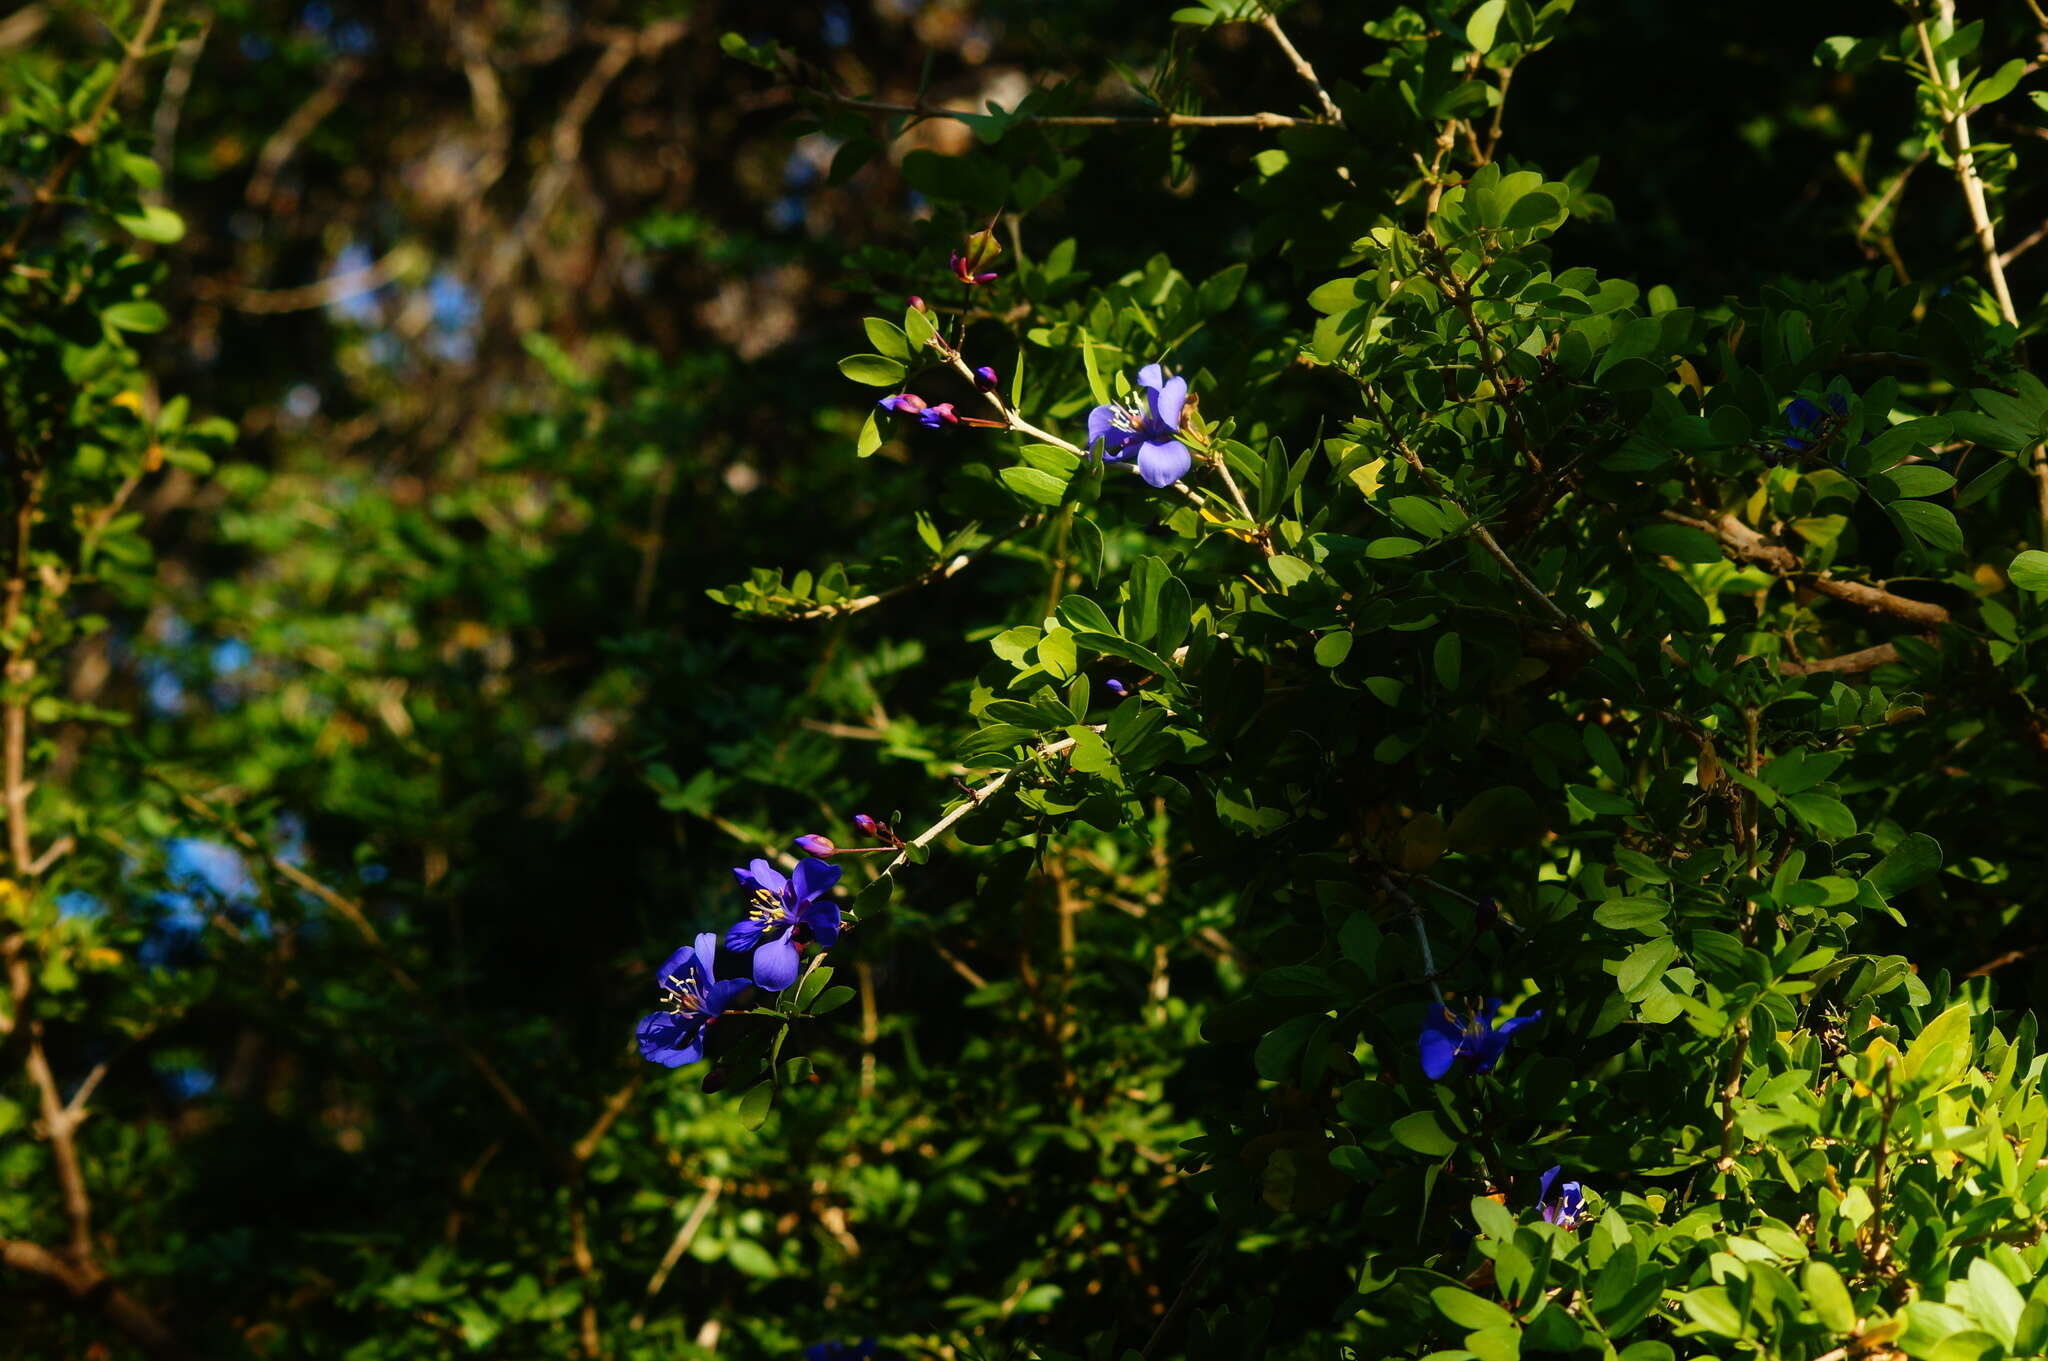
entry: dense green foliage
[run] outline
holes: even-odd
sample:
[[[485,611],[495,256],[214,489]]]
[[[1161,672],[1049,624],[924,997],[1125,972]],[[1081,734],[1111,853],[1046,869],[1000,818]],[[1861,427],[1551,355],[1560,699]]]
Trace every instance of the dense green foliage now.
[[[1680,7],[1525,0],[1369,5],[1001,3],[262,4],[101,3],[0,18],[0,851],[0,1356],[780,1357],[866,1337],[913,1357],[1970,1358],[2048,1355],[2048,1108],[2031,999],[2048,877],[2048,386],[2029,369],[2044,304],[2040,11],[1959,20],[1951,3]],[[706,1031],[707,1062],[653,1066],[634,1043],[665,957],[748,914],[731,866],[797,863],[799,834],[831,838],[848,929],[778,995],[757,987]]]

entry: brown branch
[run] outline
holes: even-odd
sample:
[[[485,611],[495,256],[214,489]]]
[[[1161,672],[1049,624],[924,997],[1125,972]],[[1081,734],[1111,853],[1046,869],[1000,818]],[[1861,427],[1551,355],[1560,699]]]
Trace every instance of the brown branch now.
[[[372,292],[392,281],[418,253],[417,247],[406,241],[362,269],[334,274],[311,284],[282,289],[255,289],[204,281],[195,282],[194,293],[204,298],[221,300],[238,310],[255,314],[274,314],[314,309]]]
[[[331,65],[325,80],[278,128],[263,146],[245,193],[245,202],[259,209],[268,205],[279,173],[308,135],[339,107],[350,88],[363,72],[363,63],[355,58],[345,58]]]
[[[93,1307],[107,1321],[150,1356],[169,1361],[186,1361],[196,1355],[185,1348],[153,1312],[114,1282],[108,1274],[94,1266],[71,1262],[39,1245],[22,1240],[0,1239],[0,1264],[46,1279],[64,1290],[77,1305]]]
[[[38,218],[52,205],[89,147],[97,139],[99,122],[119,95],[142,56],[163,12],[165,0],[151,0],[133,38],[122,42],[123,57],[113,77],[85,118],[69,132],[70,144],[34,192],[34,196],[5,242],[0,244],[0,267],[13,262]]]
[[[91,1227],[91,1204],[74,1136],[74,1121],[67,1110],[42,1045],[38,1024],[32,1022],[24,1066],[36,1090],[44,1132],[50,1145],[63,1206],[70,1228],[68,1251],[72,1260],[82,1266],[89,1266],[96,1256]]]
[[[1135,127],[1202,128],[1249,127],[1273,129],[1320,125],[1319,121],[1266,112],[1246,114],[1212,115],[1169,113],[1154,115],[1020,115],[1013,122],[1048,127]],[[875,113],[926,118],[946,118],[965,122],[988,115],[939,107],[921,102],[909,105],[851,97],[831,91],[814,92],[839,107]]]
[[[1952,616],[1944,606],[1899,595],[1872,585],[1840,579],[1826,571],[1810,572],[1796,552],[1771,540],[1733,516],[1724,513],[1708,521],[1667,509],[1659,513],[1664,519],[1712,534],[1732,558],[1764,567],[1781,576],[1801,579],[1819,594],[1931,627],[1948,621]]]
[[[1900,655],[1894,643],[1887,642],[1872,647],[1834,656],[1810,660],[1780,660],[1777,665],[1780,674],[1794,676],[1821,674],[1859,674],[1900,660]]]

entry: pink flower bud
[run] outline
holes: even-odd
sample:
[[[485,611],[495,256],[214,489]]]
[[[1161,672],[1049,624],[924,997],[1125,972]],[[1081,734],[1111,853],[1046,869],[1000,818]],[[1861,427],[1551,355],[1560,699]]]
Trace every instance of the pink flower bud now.
[[[805,854],[822,857],[829,857],[836,853],[837,847],[830,839],[818,834],[805,834],[794,839],[794,845]]]

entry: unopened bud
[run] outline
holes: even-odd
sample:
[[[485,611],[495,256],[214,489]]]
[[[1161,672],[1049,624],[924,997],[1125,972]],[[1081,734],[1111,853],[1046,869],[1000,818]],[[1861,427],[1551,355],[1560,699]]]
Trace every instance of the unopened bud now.
[[[877,403],[882,409],[908,415],[917,415],[927,410],[927,403],[914,393],[904,392],[880,399]]]
[[[926,304],[923,298],[917,295],[911,295],[907,300],[908,307],[914,310],[922,312],[927,310]]]
[[[975,386],[982,392],[989,392],[995,390],[1000,384],[1000,378],[996,370],[989,366],[979,366],[974,371]]]
[[[837,847],[830,839],[818,834],[806,834],[794,838],[794,845],[805,854],[822,857],[829,857],[836,853]]]

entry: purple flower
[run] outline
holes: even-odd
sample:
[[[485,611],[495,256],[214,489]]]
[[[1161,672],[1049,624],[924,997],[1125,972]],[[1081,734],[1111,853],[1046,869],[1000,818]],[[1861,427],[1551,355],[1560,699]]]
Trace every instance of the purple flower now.
[[[1783,441],[1787,448],[1794,451],[1805,451],[1822,438],[1830,418],[1821,406],[1803,397],[1794,398],[1786,407],[1783,415],[1790,433]],[[1828,406],[1837,418],[1847,415],[1848,407],[1845,399],[1838,393],[1827,398]]]
[[[1583,1185],[1576,1181],[1564,1183],[1557,1201],[1549,1200],[1551,1186],[1561,1173],[1561,1166],[1553,1166],[1541,1176],[1539,1188],[1539,1204],[1541,1216],[1546,1223],[1565,1229],[1576,1229],[1584,1216]]]
[[[712,972],[718,937],[708,932],[697,935],[693,946],[682,946],[664,963],[657,978],[664,997],[665,1009],[645,1016],[635,1029],[641,1053],[649,1061],[675,1069],[701,1060],[706,1030],[753,985],[750,979],[717,980]]]
[[[934,429],[957,424],[959,419],[952,403],[939,403],[924,407],[918,412],[918,418],[921,424]]]
[[[1137,375],[1142,397],[1134,397],[1128,406],[1106,404],[1095,406],[1088,417],[1088,446],[1092,449],[1100,443],[1104,463],[1135,462],[1138,473],[1152,487],[1163,488],[1179,480],[1192,466],[1192,455],[1178,437],[1187,395],[1187,381],[1181,377],[1165,378],[1160,363],[1143,366]]]
[[[913,393],[905,392],[880,399],[877,403],[882,409],[907,415],[918,415],[926,411],[927,405],[922,398]]]
[[[808,855],[827,857],[834,855],[838,848],[830,839],[818,834],[805,834],[795,838],[793,844]]]
[[[989,392],[995,390],[1000,384],[1000,378],[997,372],[993,367],[984,365],[973,370],[976,389],[983,392]]]
[[[861,835],[870,838],[880,838],[883,828],[883,824],[872,816],[864,813],[854,815],[852,821],[855,828]]]
[[[1431,1080],[1441,1080],[1461,1057],[1472,1060],[1475,1073],[1491,1072],[1515,1031],[1541,1018],[1541,1011],[1508,1020],[1495,1027],[1493,1019],[1501,1004],[1498,999],[1489,999],[1484,1007],[1461,1020],[1446,1007],[1432,1012],[1425,1020],[1419,1039],[1419,1048],[1423,1069]]]
[[[841,930],[840,907],[825,897],[839,880],[841,868],[818,858],[800,860],[791,876],[786,877],[760,858],[746,868],[733,870],[740,884],[752,891],[753,901],[746,918],[730,927],[723,940],[726,948],[738,954],[753,950],[753,984],[768,991],[780,991],[795,981],[799,970],[801,945],[814,940],[823,948],[834,946]]]
[[[1105,689],[1118,698],[1128,697],[1132,690],[1120,680],[1111,677],[1103,682]]]

